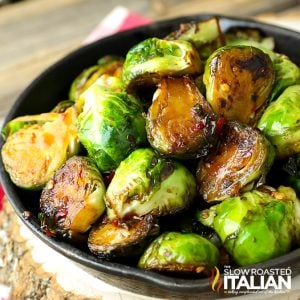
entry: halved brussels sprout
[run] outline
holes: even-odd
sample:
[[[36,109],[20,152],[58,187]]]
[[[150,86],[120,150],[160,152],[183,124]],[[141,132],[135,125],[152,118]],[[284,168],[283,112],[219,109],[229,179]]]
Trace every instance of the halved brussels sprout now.
[[[48,122],[52,122],[57,120],[58,116],[57,112],[52,112],[48,113],[44,113],[37,115],[31,115],[21,116],[14,119],[8,122],[2,129],[1,133],[4,140],[5,140],[10,136],[17,132],[18,130],[27,128],[33,125],[42,125]]]
[[[286,56],[281,54],[282,55],[276,54],[276,58],[273,62],[275,73],[275,81],[273,91],[272,89],[271,101],[276,100],[281,93],[288,87],[294,85],[300,84],[300,68],[295,64]]]
[[[84,106],[83,110],[79,115],[77,124],[78,128],[78,135],[81,142],[88,152],[89,156],[94,159],[99,169],[103,172],[113,170],[118,166],[121,161],[140,145],[147,141],[145,126],[145,118],[141,107],[138,100],[124,93],[118,93],[97,84],[94,84],[79,97],[83,98]]]
[[[43,190],[40,198],[41,220],[41,228],[46,232],[50,232],[54,235],[70,238],[77,238],[75,237],[88,231],[93,223],[102,215],[105,210],[104,198],[106,190],[102,176],[91,159],[79,156],[73,156],[63,165],[47,183]]]
[[[105,199],[108,210],[108,215],[110,219],[118,218],[125,219],[129,216],[142,216],[150,213],[151,214],[157,216],[165,215],[177,212],[189,206],[196,193],[196,184],[193,175],[182,165],[169,159],[161,158],[155,154],[153,150],[147,149],[138,149],[133,152],[119,165],[111,182],[108,187]]]
[[[277,191],[269,188],[265,188],[261,191],[255,190],[243,194],[237,197],[229,198],[221,203],[199,213],[199,219],[204,225],[212,227],[219,235],[226,249],[233,258],[237,264],[243,266],[262,262],[286,253],[290,251],[293,241],[299,243],[300,210],[300,204],[293,190],[287,187],[280,187]]]
[[[42,188],[51,177],[57,169],[59,169],[68,158],[78,153],[80,147],[78,139],[76,126],[77,114],[75,108],[70,107],[63,113],[49,113],[33,116],[26,116],[17,118],[8,123],[4,130],[7,139],[1,150],[2,158],[5,168],[14,183],[19,187],[33,190]]]
[[[157,83],[159,79],[165,76],[179,76],[193,74],[200,74],[203,70],[203,64],[195,48],[188,42],[179,40],[169,41],[156,38],[149,38],[136,45],[127,52],[123,70],[123,80],[126,87],[129,91],[134,86]]]
[[[154,95],[153,101],[148,111],[146,125],[148,139],[152,147],[161,153],[182,158],[196,158],[207,154],[215,141],[216,117],[213,113],[209,104],[199,91],[194,81],[188,77],[176,78],[168,77],[161,80],[157,90]]]
[[[259,121],[257,126],[274,146],[278,158],[284,158],[295,154],[300,153],[300,85],[294,85],[286,88],[276,101],[273,102],[267,107]]]
[[[206,98],[216,113],[230,120],[236,120],[249,125],[254,125],[268,102],[273,85],[275,76],[272,62],[269,56],[257,48],[249,46],[228,46],[217,49],[207,60],[203,79],[206,87]]]
[[[274,37],[268,36],[263,36],[263,34],[258,30],[253,28],[239,27],[233,27],[228,30],[225,34],[226,45],[243,45],[252,46],[260,49],[264,51],[270,50],[274,50],[275,46],[275,44]]]
[[[123,58],[109,55],[107,55],[98,60],[97,65],[92,66],[82,71],[75,79],[72,83],[69,93],[69,98],[73,101],[77,101],[81,93],[83,92],[90,86],[98,80],[102,85],[110,87],[116,87],[118,91],[121,86],[119,83],[118,77],[120,80],[122,76],[122,71],[124,59]],[[106,79],[110,77],[110,80]]]
[[[154,271],[172,272],[191,273],[195,274],[204,273],[209,273],[214,267],[218,265],[219,259],[219,250],[210,241],[196,234],[191,233],[165,232],[152,242],[140,259],[137,267]]]
[[[189,42],[193,44],[197,49],[201,59],[207,59],[211,53],[220,47],[224,45],[224,37],[219,24],[219,20],[216,16],[205,21],[193,22],[181,24],[179,29],[169,34],[165,39],[170,40],[184,40]]]
[[[264,183],[266,175],[274,160],[274,152],[273,148],[266,138],[257,130],[249,126],[243,125],[237,122],[231,121],[224,125],[220,142],[213,152],[212,152],[200,162],[197,171],[197,180],[199,187],[200,194],[207,202],[222,201],[229,197],[238,195],[241,191],[253,188],[254,185],[260,185]]]
[[[159,231],[159,227],[155,218],[151,215],[147,215],[142,217],[135,217],[124,222],[116,219],[111,221],[107,218],[94,225],[89,235],[88,244],[90,251],[98,256],[107,258],[125,256],[135,256],[142,253],[147,242],[152,235],[157,235]]]

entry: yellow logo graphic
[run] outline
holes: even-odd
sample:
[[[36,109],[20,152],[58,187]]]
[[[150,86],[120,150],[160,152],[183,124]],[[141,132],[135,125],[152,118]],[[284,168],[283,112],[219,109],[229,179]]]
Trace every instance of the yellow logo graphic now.
[[[220,288],[222,287],[223,281],[221,275],[220,277],[220,272],[218,268],[217,267],[213,267],[215,268],[213,269],[210,277],[209,280],[210,283],[213,291],[219,293]]]

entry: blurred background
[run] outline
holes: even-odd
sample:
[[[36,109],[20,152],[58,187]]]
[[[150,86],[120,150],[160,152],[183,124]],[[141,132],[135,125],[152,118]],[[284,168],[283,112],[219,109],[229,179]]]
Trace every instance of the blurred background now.
[[[1,43],[0,60],[0,119],[4,116],[22,90],[41,72],[47,67],[71,51],[81,46],[88,36],[98,28],[96,35],[99,34],[99,23],[117,7],[120,6],[145,18],[141,21],[165,19],[181,15],[201,13],[214,13],[253,18],[300,30],[300,0],[232,0],[228,1],[220,0],[114,0],[107,1],[99,0],[61,0],[57,1],[41,0],[0,0],[0,39]],[[115,24],[119,20],[116,16],[105,23],[107,34],[111,27],[115,29]]]

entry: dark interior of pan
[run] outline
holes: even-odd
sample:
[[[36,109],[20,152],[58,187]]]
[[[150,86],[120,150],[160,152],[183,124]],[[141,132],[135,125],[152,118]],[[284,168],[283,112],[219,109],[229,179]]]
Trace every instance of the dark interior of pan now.
[[[177,295],[201,293],[212,291],[208,278],[177,278],[135,268],[130,260],[120,263],[104,261],[95,257],[85,249],[81,249],[69,243],[48,237],[41,232],[37,219],[39,193],[22,190],[13,185],[4,169],[2,160],[0,166],[2,184],[10,202],[18,215],[36,236],[52,248],[79,264],[90,272],[106,281],[123,288],[140,292],[149,295],[163,296],[168,297],[173,293]],[[120,55],[124,56],[130,47],[144,39],[154,36],[163,37],[178,27],[180,23],[193,20],[206,19],[211,15],[194,15],[160,22],[128,31],[122,32],[108,37],[78,49],[47,69],[28,86],[16,101],[6,118],[5,122],[20,115],[33,114],[49,111],[58,100],[66,99],[71,82],[84,68],[93,64],[102,56],[109,54]],[[300,66],[300,34],[289,30],[249,20],[220,16],[221,29],[225,31],[234,26],[244,27],[259,28],[262,32],[275,38],[277,52],[284,53]],[[291,267],[295,276],[300,269],[297,264],[300,259],[300,248],[285,255],[251,267],[258,268]],[[23,211],[30,211],[34,217],[26,218]],[[136,286],[140,286],[140,290],[136,290]]]

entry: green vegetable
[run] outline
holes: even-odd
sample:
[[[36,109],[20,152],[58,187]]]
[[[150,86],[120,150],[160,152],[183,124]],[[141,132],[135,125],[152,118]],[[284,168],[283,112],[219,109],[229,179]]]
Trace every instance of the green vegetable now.
[[[187,77],[180,78],[168,77],[161,80],[159,86],[154,95],[153,101],[148,111],[147,117],[146,128],[149,141],[153,148],[161,153],[175,157],[182,158],[196,158],[206,155],[215,142],[216,119],[217,119],[208,103],[199,91],[195,83],[191,78]]]
[[[40,200],[41,218],[42,230],[50,232],[54,235],[59,235],[65,237],[72,238],[79,234],[82,234],[88,231],[93,223],[102,215],[105,210],[104,198],[106,190],[102,176],[91,159],[79,156],[73,156],[62,166],[48,182],[44,188],[41,195]]]
[[[93,226],[88,239],[88,246],[91,252],[101,257],[110,258],[116,256],[133,256],[140,255],[143,251],[146,244],[153,235],[157,235],[159,231],[159,227],[157,224],[157,220],[151,215],[147,215],[142,217],[130,219],[125,222],[121,222],[120,220],[113,220],[111,221],[107,218],[105,218]]]
[[[271,101],[276,100],[280,94],[281,93],[288,87],[293,85],[300,84],[300,68],[290,60],[287,56],[283,55],[277,55],[275,60],[273,62],[275,73],[275,81],[271,96]]]
[[[156,271],[192,273],[197,274],[204,272],[208,272],[207,273],[217,265],[219,261],[219,251],[210,241],[196,234],[192,233],[165,232],[152,242],[140,259],[138,265],[139,269],[140,268]]]
[[[27,128],[33,125],[38,124],[44,124],[44,123],[53,121],[57,119],[57,113],[44,113],[40,115],[26,116],[24,116],[18,117],[8,122],[2,129],[1,133],[4,140],[5,140],[10,136],[15,133],[19,130],[23,128]]]
[[[136,45],[127,52],[123,70],[123,79],[126,89],[131,90],[135,86],[157,83],[159,79],[165,76],[179,76],[191,74],[199,74],[203,69],[203,64],[195,48],[188,42],[179,40],[169,41],[156,38],[149,38]]]
[[[267,107],[258,123],[258,127],[274,146],[278,158],[284,158],[296,154],[300,152],[300,85],[294,85],[285,89],[283,93],[279,96],[277,100],[273,102]]]
[[[69,93],[69,97],[73,102],[77,101],[81,93],[83,92],[90,86],[97,81],[102,85],[113,88],[117,90],[121,90],[122,85],[121,81],[123,62],[123,58],[114,56],[107,55],[102,58],[98,61],[97,65],[92,66],[84,70],[76,77],[72,83]]]
[[[299,244],[300,220],[300,210],[299,201],[291,188],[285,187],[281,187],[277,190],[265,188],[263,191],[255,190],[243,194],[239,196],[227,199],[221,203],[199,213],[199,219],[203,224],[212,228],[218,233],[226,249],[238,265],[244,266],[265,261],[284,254],[290,251],[294,240]]]
[[[178,30],[171,33],[165,39],[172,40],[184,40],[189,42],[193,44],[198,51],[201,59],[206,60],[213,51],[220,47],[224,45],[224,38],[223,34],[220,29],[219,20],[216,16],[207,20],[203,21],[180,24],[180,28]]]
[[[267,105],[272,89],[275,76],[272,62],[268,55],[257,48],[249,46],[225,46],[215,51],[208,59],[205,66],[205,70],[203,80],[206,87],[206,99],[211,105],[215,113],[229,120],[236,120],[244,124],[254,125],[264,109]]]
[[[145,148],[146,149],[138,149],[133,152],[119,165],[111,182],[108,187],[105,199],[108,210],[108,215],[110,219],[118,218],[123,219],[129,216],[142,216],[150,213],[156,216],[171,214],[181,210],[189,206],[196,193],[196,185],[194,177],[185,167],[178,163],[166,158],[162,158],[155,154],[153,150]]]
[[[249,126],[244,125],[231,121],[224,125],[222,133],[220,137],[219,143],[208,156],[207,156],[199,163],[197,171],[197,181],[199,188],[200,195],[208,202],[221,201],[229,197],[236,196],[242,191],[251,189],[255,186],[261,185],[265,182],[265,178],[273,162],[275,156],[273,147],[267,139],[258,131]]]
[[[263,36],[259,30],[251,28],[246,28],[234,27],[236,28],[232,28],[228,31],[227,31],[225,35],[226,45],[236,46],[237,45],[243,45],[252,46],[268,52],[274,50],[275,46],[275,42],[273,37],[267,36],[268,37]]]
[[[70,157],[78,153],[79,149],[79,145],[76,127],[77,113],[74,107],[70,107],[63,113],[56,113],[52,112],[39,115],[19,117],[9,122],[4,128],[3,133],[6,137],[6,141],[1,150],[2,159],[6,170],[15,184],[20,187],[34,190],[42,188],[52,176],[56,170],[60,168],[65,161]]]
[[[142,144],[146,142],[145,120],[143,112],[138,100],[128,95],[124,92],[118,93],[101,86],[96,83],[84,92],[81,96],[84,103],[83,111],[79,115],[77,124],[78,128],[78,135],[81,142],[87,150],[90,157],[92,157],[101,171],[107,171],[114,170],[124,158],[128,156],[132,151]]]

